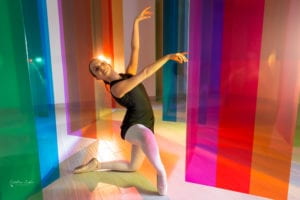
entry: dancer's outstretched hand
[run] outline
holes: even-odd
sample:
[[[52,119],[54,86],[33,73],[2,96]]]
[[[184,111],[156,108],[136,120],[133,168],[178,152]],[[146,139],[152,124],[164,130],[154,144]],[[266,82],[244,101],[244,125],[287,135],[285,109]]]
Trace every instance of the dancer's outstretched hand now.
[[[177,52],[179,53],[171,54],[170,55],[170,59],[179,63],[189,62],[188,61],[188,60],[186,56],[188,53],[189,52]]]
[[[141,13],[137,16],[135,20],[138,22],[142,21],[143,20],[151,18],[152,14],[152,12],[148,10],[152,7],[148,6],[150,7],[147,7],[141,11]]]

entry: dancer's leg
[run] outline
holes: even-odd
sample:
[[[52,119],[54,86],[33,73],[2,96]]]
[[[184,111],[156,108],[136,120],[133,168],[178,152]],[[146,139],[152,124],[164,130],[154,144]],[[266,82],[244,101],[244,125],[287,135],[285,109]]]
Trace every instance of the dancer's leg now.
[[[102,169],[106,169],[116,171],[135,171],[140,168],[144,160],[145,156],[142,150],[139,146],[132,144],[131,155],[131,157],[130,162],[123,160],[119,160],[104,162],[99,162],[96,158],[92,158],[89,162],[83,165],[76,167],[73,172],[76,173],[83,173],[97,170]]]
[[[74,173],[80,173],[85,172],[92,171],[96,169],[108,169],[122,171],[134,171],[140,167],[144,159],[143,151],[151,163],[157,171],[157,186],[159,194],[163,195],[167,193],[167,179],[165,169],[163,165],[160,157],[159,150],[155,137],[151,130],[143,125],[138,124],[129,128],[126,134],[125,138],[128,142],[132,144],[131,162],[121,161],[113,161],[101,163],[96,160],[95,158],[90,160],[87,164],[83,165],[83,167],[77,167],[74,171]]]
[[[140,168],[144,160],[145,156],[141,148],[141,147],[138,146],[133,144],[132,146],[131,153],[131,158],[130,162],[124,160],[120,160],[105,162],[101,162],[101,169],[108,169],[118,171],[135,171]]]
[[[160,157],[159,150],[155,137],[151,130],[143,125],[138,124],[129,128],[126,134],[125,139],[129,142],[133,144],[135,144],[141,147],[146,156],[157,171],[157,182],[158,192],[163,195],[167,193],[167,181],[166,172],[163,164]]]

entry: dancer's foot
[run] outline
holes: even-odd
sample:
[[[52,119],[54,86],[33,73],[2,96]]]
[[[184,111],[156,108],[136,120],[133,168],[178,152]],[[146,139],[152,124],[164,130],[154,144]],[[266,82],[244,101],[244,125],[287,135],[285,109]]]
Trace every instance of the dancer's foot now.
[[[81,165],[77,167],[73,170],[73,173],[78,174],[78,173],[82,173],[94,171],[98,169],[100,169],[100,163],[96,158],[92,158],[88,163]]]
[[[167,176],[165,175],[157,175],[157,190],[160,195],[167,195]]]

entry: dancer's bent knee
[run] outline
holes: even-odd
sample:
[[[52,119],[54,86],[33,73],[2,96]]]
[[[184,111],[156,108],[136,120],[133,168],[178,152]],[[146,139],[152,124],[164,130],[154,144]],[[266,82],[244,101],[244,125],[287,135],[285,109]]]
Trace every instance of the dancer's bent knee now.
[[[148,140],[152,140],[154,138],[154,134],[153,134],[152,130],[141,124],[136,124],[132,126],[127,130],[125,137],[125,140],[129,141],[129,142],[140,146],[141,145],[148,141]]]

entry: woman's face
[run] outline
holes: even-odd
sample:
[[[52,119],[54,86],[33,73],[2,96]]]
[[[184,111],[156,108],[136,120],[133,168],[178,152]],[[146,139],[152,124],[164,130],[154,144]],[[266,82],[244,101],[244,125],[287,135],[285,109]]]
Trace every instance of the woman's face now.
[[[103,80],[107,80],[107,78],[110,74],[112,71],[112,66],[104,61],[101,61],[97,59],[96,59],[91,63],[90,67],[92,71],[97,77],[99,79]]]

